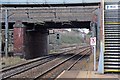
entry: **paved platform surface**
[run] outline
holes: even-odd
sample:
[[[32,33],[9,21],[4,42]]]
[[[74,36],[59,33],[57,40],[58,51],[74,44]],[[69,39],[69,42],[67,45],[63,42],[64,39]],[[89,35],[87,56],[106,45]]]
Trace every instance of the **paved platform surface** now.
[[[60,80],[62,79],[63,80],[120,80],[120,74],[111,73],[109,74],[100,74],[95,71],[92,70],[94,70],[93,67],[93,53],[90,57],[89,61],[86,61],[85,66],[82,67],[84,68],[80,70],[76,70],[64,71],[57,77],[57,80],[61,79]],[[98,66],[98,62],[97,60],[96,69]]]
[[[104,78],[105,80],[107,79],[108,80],[110,79],[111,80],[112,79],[112,80],[120,80],[120,75],[117,74],[98,74],[97,72],[94,71],[76,71],[76,70],[75,71],[65,71],[61,73],[61,74],[58,76],[58,78],[79,78],[80,79],[80,78],[98,78],[98,79],[101,79]],[[105,78],[107,78],[105,79]]]

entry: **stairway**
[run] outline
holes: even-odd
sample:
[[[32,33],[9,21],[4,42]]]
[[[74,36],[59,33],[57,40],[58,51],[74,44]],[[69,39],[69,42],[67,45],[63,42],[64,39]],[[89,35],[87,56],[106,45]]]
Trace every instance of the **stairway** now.
[[[112,9],[108,10],[105,10],[105,25],[104,29],[105,33],[105,45],[104,60],[104,72],[120,72],[120,14],[119,14],[120,12],[118,13],[119,10],[117,9],[110,10]]]

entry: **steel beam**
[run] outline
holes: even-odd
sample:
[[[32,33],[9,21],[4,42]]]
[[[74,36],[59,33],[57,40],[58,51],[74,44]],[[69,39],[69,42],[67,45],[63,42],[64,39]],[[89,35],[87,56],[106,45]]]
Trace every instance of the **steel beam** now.
[[[66,10],[71,9],[71,10],[74,9],[72,10],[77,9],[96,9],[100,7],[97,5],[95,6],[79,6],[65,7],[66,6],[62,7],[51,7],[53,6],[49,7],[3,7],[2,10],[5,10],[7,8],[9,10],[27,10],[25,9],[32,10],[55,10],[55,9],[59,10],[63,10],[68,9]]]
[[[96,2],[94,3],[76,3],[62,4],[3,4],[0,6],[5,7],[63,7],[76,6],[97,6],[101,3],[100,2]]]

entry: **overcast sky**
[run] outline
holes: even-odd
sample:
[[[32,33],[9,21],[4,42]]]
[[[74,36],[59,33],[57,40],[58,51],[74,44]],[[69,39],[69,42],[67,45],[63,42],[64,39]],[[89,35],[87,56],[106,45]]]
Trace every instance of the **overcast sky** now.
[[[11,2],[15,3],[13,2],[17,3],[15,2],[22,3],[29,2],[33,2],[46,3],[44,2],[51,3],[65,3],[63,2],[68,3],[75,3],[88,2],[100,2],[102,0],[0,0],[0,2],[4,3],[8,2],[7,3]]]

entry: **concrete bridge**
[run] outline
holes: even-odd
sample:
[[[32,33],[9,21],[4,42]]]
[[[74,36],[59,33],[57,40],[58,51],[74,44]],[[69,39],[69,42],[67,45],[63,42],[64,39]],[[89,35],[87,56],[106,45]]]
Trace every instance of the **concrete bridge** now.
[[[2,4],[1,7],[1,12],[0,14],[2,15],[1,19],[2,23],[2,28],[5,29],[7,34],[8,28],[14,29],[14,47],[15,53],[22,53],[24,54],[26,59],[28,59],[35,58],[40,56],[47,55],[48,51],[47,52],[47,47],[48,41],[47,36],[49,35],[48,30],[54,28],[90,28],[90,23],[91,21],[95,21],[96,17],[98,14],[100,7],[100,3],[98,2],[94,3],[76,3],[70,4],[72,3],[66,4]],[[8,38],[6,33],[6,35],[6,41],[7,41]],[[18,46],[19,45],[20,45],[19,48],[21,48],[22,49],[18,49]],[[7,47],[6,48],[6,55],[7,53]],[[7,45],[8,47],[7,43],[9,42],[6,42],[6,47]],[[22,44],[18,44],[19,43],[20,43]]]
[[[0,18],[2,28],[5,29],[5,52],[7,56],[8,50],[8,28],[10,28],[14,30],[14,46],[15,54],[19,53],[23,53],[26,59],[29,59],[39,57],[45,55],[47,55],[47,43],[48,45],[47,37],[49,34],[48,30],[54,28],[88,28],[92,30],[93,32],[93,36],[97,37],[97,46],[100,41],[99,49],[101,50],[97,52],[100,53],[99,60],[98,71],[99,73],[110,72],[120,72],[117,60],[119,60],[119,55],[115,56],[115,54],[119,54],[119,46],[116,47],[115,45],[119,45],[119,41],[116,44],[116,40],[120,40],[119,39],[119,37],[114,38],[110,37],[112,35],[116,35],[116,31],[118,36],[119,32],[119,19],[118,15],[119,5],[119,1],[117,0],[106,0],[101,3],[99,2],[101,1],[94,2],[90,2],[87,0],[81,0],[81,2],[79,3],[66,3],[52,4],[48,4],[45,0],[45,4],[41,4],[35,3],[37,4],[32,4],[32,2],[29,2],[25,1],[24,4],[22,3],[17,4],[13,2],[7,3],[6,1],[3,5],[3,1],[1,1],[1,7]],[[112,8],[104,8],[104,4],[105,2],[105,6],[112,6]],[[113,63],[113,59],[117,59],[116,60]],[[103,46],[107,44],[108,45],[109,43],[109,46]],[[114,30],[111,30],[112,26]],[[112,50],[112,49],[116,50],[116,52]],[[110,36],[106,37],[107,35],[111,35]],[[105,31],[104,27],[105,28],[107,29]],[[103,14],[107,14],[107,16],[105,15]],[[106,22],[104,25],[104,21]],[[18,47],[16,46],[21,45]],[[20,44],[17,43],[19,42]],[[115,46],[110,46],[113,45]]]

